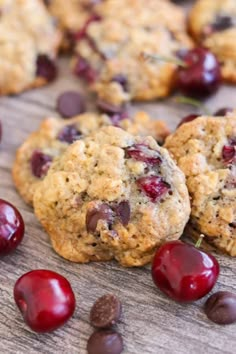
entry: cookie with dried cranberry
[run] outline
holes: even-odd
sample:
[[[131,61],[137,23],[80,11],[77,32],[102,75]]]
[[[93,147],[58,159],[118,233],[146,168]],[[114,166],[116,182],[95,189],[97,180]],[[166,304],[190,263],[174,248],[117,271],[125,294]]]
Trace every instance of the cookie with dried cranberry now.
[[[90,113],[86,113],[67,120],[55,118],[49,118],[44,120],[38,130],[30,135],[18,150],[13,168],[13,178],[18,191],[27,203],[32,204],[33,195],[36,186],[45,176],[54,158],[64,152],[68,145],[74,142],[75,140],[80,139],[103,126],[108,125],[115,124],[132,133],[144,135],[152,135],[159,143],[163,143],[166,136],[168,135],[169,131],[165,123],[160,120],[151,120],[149,116],[143,112],[140,112],[131,118],[123,118],[117,114],[110,117],[104,114]]]
[[[217,57],[221,65],[223,78],[228,81],[232,82],[236,82],[236,4],[235,0],[197,0],[190,14],[189,23],[190,30],[197,41],[205,47],[209,48]]]
[[[33,87],[41,86],[56,78],[57,70],[55,64],[55,60],[61,37],[60,33],[56,27],[53,19],[43,4],[41,0],[4,0],[0,2],[0,43],[1,47],[0,66],[0,94],[16,94]]]
[[[115,259],[124,266],[141,266],[151,261],[157,247],[167,240],[179,239],[190,214],[189,197],[183,174],[170,157],[166,149],[160,147],[152,137],[135,136],[117,127],[109,126],[103,128],[86,138],[75,142],[59,157],[54,161],[45,179],[37,186],[34,196],[34,206],[36,215],[49,235],[54,249],[58,253],[66,259],[76,262],[102,261]]]
[[[236,256],[236,116],[234,111],[225,117],[200,117],[179,127],[176,132],[167,138],[165,146],[174,157],[178,165],[186,175],[187,184],[191,198],[191,211],[190,226],[193,230],[195,235],[196,232],[205,234],[207,241],[213,244],[218,248],[223,250],[232,256]]]
[[[124,0],[118,1],[108,0],[102,2],[95,7],[99,20],[91,22],[86,29],[85,35],[78,39],[76,49],[78,55],[73,62],[75,73],[80,77],[85,79],[90,83],[93,90],[97,93],[100,100],[119,106],[130,100],[150,100],[167,96],[173,87],[173,77],[177,66],[174,62],[159,61],[158,63],[140,59],[141,52],[154,53],[169,57],[177,56],[181,51],[191,47],[191,41],[185,32],[185,17],[182,9],[168,1],[156,0]]]

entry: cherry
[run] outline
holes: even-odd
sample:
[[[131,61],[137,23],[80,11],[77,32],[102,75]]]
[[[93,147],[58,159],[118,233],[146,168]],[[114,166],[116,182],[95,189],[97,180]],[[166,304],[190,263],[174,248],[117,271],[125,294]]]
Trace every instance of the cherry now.
[[[32,330],[36,332],[46,332],[55,330],[64,324],[73,315],[75,308],[75,297],[70,284],[67,279],[55,272],[49,270],[45,270],[34,270],[24,274],[16,281],[14,288],[14,298],[17,305],[20,310],[25,321]]]
[[[7,255],[17,247],[23,239],[25,227],[24,226],[24,222],[22,217],[18,210],[14,206],[8,202],[0,198],[0,255]]]
[[[141,144],[135,144],[125,149],[128,156],[129,157],[134,159],[138,161],[145,162],[146,164],[153,165],[157,164],[159,165],[162,161],[158,152],[148,147],[147,145],[143,144],[139,143]]]
[[[177,127],[177,128],[184,124],[185,123],[192,121],[199,117],[199,115],[195,114],[192,114],[188,115],[183,118],[182,118]]]
[[[180,91],[189,96],[196,97],[203,97],[208,96],[216,92],[220,85],[221,81],[221,74],[220,65],[215,55],[208,50],[204,48],[198,47],[188,51],[182,56],[183,64],[178,67],[177,72],[177,86]]]
[[[198,300],[210,292],[215,284],[219,274],[219,265],[215,257],[189,244],[178,241],[170,241],[161,246],[155,255],[152,266],[152,277],[154,282],[159,289],[174,300],[181,302],[186,302]]]
[[[222,157],[225,163],[230,164],[235,163],[236,157],[236,140],[234,139],[230,139],[229,141],[229,145],[224,145],[222,149]]]
[[[170,190],[170,185],[161,178],[163,177],[157,176],[146,176],[139,178],[136,182],[139,187],[143,192],[145,194],[149,197],[152,202],[156,202],[164,195]]]

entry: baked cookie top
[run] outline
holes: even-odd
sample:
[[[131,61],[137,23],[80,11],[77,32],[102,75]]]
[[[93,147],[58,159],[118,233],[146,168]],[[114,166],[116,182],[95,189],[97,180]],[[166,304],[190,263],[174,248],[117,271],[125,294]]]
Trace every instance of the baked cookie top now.
[[[235,0],[197,0],[190,13],[189,22],[190,31],[198,42],[211,50],[217,57],[221,65],[223,78],[229,81],[236,82],[236,8],[236,4]]]
[[[140,55],[144,50],[148,53],[169,56],[177,55],[180,51],[190,47],[191,41],[185,32],[185,18],[183,10],[168,1],[152,0],[107,0],[96,6],[96,12],[100,20],[91,22],[82,37],[78,40],[76,49],[79,56],[74,61],[75,72],[79,76],[87,78],[84,68],[85,64],[94,72],[92,87],[97,93],[100,99],[118,106],[127,101],[134,100],[150,100],[155,98],[167,96],[173,87],[173,77],[177,64],[163,61],[156,62],[141,60]]]
[[[44,178],[54,158],[64,152],[68,145],[72,143],[76,140],[88,135],[92,132],[96,131],[101,127],[105,125],[118,124],[124,129],[135,134],[148,135],[152,135],[158,142],[162,143],[169,132],[168,128],[164,122],[159,120],[151,120],[149,116],[143,112],[139,112],[131,119],[126,118],[118,122],[116,116],[110,117],[109,116],[95,113],[86,113],[70,119],[66,120],[55,118],[49,118],[44,120],[37,131],[31,134],[17,151],[15,162],[13,166],[13,178],[16,186],[19,192],[27,203],[32,204],[33,195],[37,184]]]
[[[0,0],[0,41],[1,45],[0,68],[1,73],[0,80],[0,94],[15,94],[29,88],[42,85],[54,78],[56,74],[56,69],[53,62],[56,56],[61,37],[60,32],[56,29],[54,21],[47,11],[41,0]]]
[[[36,215],[50,236],[54,249],[62,256],[72,261],[82,262],[109,260],[114,258],[124,266],[140,266],[150,262],[154,254],[156,247],[166,241],[179,238],[188,219],[190,211],[189,200],[184,175],[175,164],[165,149],[160,147],[152,137],[145,137],[135,136],[117,127],[109,126],[103,128],[86,138],[75,142],[59,157],[54,161],[45,179],[38,185],[34,195],[34,206]]]
[[[236,119],[235,112],[223,117],[200,117],[193,121],[180,126],[175,133],[168,137],[166,141],[165,146],[173,156],[181,170],[185,173],[187,180],[187,184],[191,199],[191,216],[190,221],[193,228],[206,235],[207,240],[231,255],[236,256],[236,148]]]

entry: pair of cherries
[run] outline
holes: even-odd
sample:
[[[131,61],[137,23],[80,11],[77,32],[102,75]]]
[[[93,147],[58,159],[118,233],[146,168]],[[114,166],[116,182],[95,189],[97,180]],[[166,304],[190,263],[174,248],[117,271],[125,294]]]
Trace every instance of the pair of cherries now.
[[[55,272],[48,270],[34,270],[25,274],[18,279],[14,287],[14,298],[16,303],[22,314],[25,321],[31,329],[37,332],[46,332],[54,330],[58,328],[68,321],[74,312],[76,303],[74,294],[70,284],[67,279]],[[19,245],[23,238],[25,228],[23,218],[17,209],[7,201],[0,199],[0,256],[9,254]]]

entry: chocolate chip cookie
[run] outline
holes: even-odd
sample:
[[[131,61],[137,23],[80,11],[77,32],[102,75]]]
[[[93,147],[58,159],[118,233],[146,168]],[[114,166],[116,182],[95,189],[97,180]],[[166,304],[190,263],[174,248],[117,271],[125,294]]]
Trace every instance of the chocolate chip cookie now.
[[[221,65],[223,78],[228,81],[232,82],[236,82],[236,0],[197,0],[190,14],[189,23],[190,31],[198,42],[205,47],[209,48],[217,57]]]
[[[149,116],[143,112],[139,112],[132,118],[119,120],[121,117],[117,115],[109,116],[103,114],[89,113],[85,113],[65,121],[64,119],[51,118],[44,120],[38,130],[30,135],[18,150],[13,168],[13,178],[18,191],[27,203],[32,204],[32,199],[36,185],[44,178],[54,158],[62,153],[66,149],[68,145],[105,125],[118,124],[124,129],[135,134],[148,135],[152,135],[158,142],[162,143],[169,132],[168,128],[164,122],[159,120],[151,120]]]
[[[1,75],[0,78],[0,94],[14,94],[19,93],[27,89],[43,85],[52,80],[56,77],[57,70],[54,62],[61,37],[60,32],[56,29],[54,21],[47,11],[43,3],[39,0],[3,0],[0,4],[0,49],[1,47],[0,66]]]
[[[206,235],[206,239],[218,248],[223,250],[232,256],[236,256],[236,112],[232,112],[225,117],[200,117],[179,127],[176,132],[167,138],[165,146],[174,157],[178,165],[185,174],[187,179],[187,184],[191,198],[192,210],[191,209],[190,227],[194,236],[198,233],[202,233]]]
[[[99,99],[114,105],[119,106],[130,100],[150,100],[167,96],[173,87],[173,78],[177,65],[172,62],[165,61],[153,62],[146,60],[141,60],[140,55],[143,51],[169,57],[177,56],[181,51],[191,47],[191,41],[185,32],[185,17],[182,9],[168,1],[156,0],[106,0],[96,6],[96,21],[91,21],[82,35],[78,38],[76,49],[78,54],[73,63],[75,73],[89,82],[92,88],[98,95]]]
[[[75,262],[103,261],[110,260],[114,258],[124,266],[141,266],[151,261],[157,247],[165,241],[179,238],[189,217],[190,210],[188,193],[185,183],[185,177],[170,157],[166,149],[160,147],[152,137],[135,136],[117,127],[109,126],[103,128],[86,138],[75,142],[58,158],[54,161],[44,180],[37,186],[34,196],[34,206],[36,215],[48,233],[55,251],[65,258]]]

